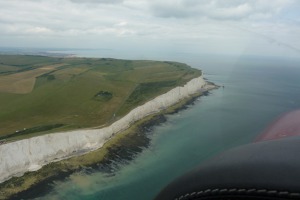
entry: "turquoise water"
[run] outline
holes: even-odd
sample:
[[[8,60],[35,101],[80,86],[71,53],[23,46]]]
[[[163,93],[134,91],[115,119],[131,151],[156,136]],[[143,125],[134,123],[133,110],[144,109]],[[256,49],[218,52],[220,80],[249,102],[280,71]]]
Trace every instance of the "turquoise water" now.
[[[132,161],[126,164],[120,164],[120,167],[113,176],[99,172],[74,174],[65,180],[52,183],[52,188],[46,196],[37,199],[47,199],[93,200],[97,199],[106,200],[150,200],[167,184],[176,177],[195,167],[205,160],[231,147],[251,142],[270,122],[283,113],[300,108],[300,67],[297,61],[281,59],[244,57],[238,58],[230,58],[220,57],[216,59],[208,58],[201,58],[197,59],[190,57],[190,64],[194,67],[199,67],[204,70],[205,77],[214,82],[225,87],[212,91],[210,95],[199,98],[195,103],[187,109],[168,117],[168,121],[159,126],[155,127],[150,136],[152,145],[141,153]]]

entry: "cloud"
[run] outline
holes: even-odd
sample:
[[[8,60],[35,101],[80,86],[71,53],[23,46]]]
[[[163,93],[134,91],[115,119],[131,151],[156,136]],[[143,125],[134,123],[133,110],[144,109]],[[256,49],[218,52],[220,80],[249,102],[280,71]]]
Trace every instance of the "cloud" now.
[[[173,50],[178,48],[195,50],[201,47],[203,51],[218,51],[222,49],[229,51],[236,51],[242,49],[244,45],[260,39],[267,41],[271,37],[278,43],[293,47],[300,48],[300,30],[299,26],[300,10],[299,3],[294,0],[178,0],[48,0],[20,0],[0,1],[0,44],[6,46],[24,44],[45,46],[76,47],[101,47],[109,48],[113,45],[117,48],[131,48],[134,44],[141,49],[150,46]]]
[[[39,35],[42,34],[46,33],[47,34],[54,32],[48,28],[44,27],[31,27],[33,28],[29,28],[25,30],[26,33],[39,34]]]
[[[151,11],[155,16],[165,18],[181,18],[204,17],[213,19],[224,20],[238,20],[256,18],[256,19],[262,17],[262,18],[271,17],[277,14],[284,8],[290,5],[294,2],[291,0],[273,0],[271,4],[270,1],[262,0],[254,0],[250,1],[242,0],[204,0],[200,1],[192,0],[164,0],[166,1],[153,0],[150,4]]]
[[[80,3],[84,4],[88,3],[91,4],[114,4],[121,3],[125,0],[70,0],[71,2],[76,3]]]

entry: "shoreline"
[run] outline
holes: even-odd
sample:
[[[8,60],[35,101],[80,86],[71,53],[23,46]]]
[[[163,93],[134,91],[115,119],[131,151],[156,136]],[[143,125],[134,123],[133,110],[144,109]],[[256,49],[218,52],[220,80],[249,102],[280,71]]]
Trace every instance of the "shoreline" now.
[[[207,96],[211,93],[208,91],[219,88],[216,86],[208,90],[202,93],[196,94],[187,99],[185,99],[170,107],[161,113],[156,114],[147,118],[149,119],[142,119],[127,130],[120,134],[120,138],[113,138],[115,141],[102,148],[106,148],[110,149],[103,157],[101,160],[90,165],[80,166],[80,168],[67,171],[62,170],[54,176],[52,176],[44,180],[33,185],[29,188],[8,198],[9,200],[28,199],[37,198],[47,194],[52,187],[51,183],[54,181],[67,179],[66,178],[74,173],[78,173],[83,170],[88,172],[101,171],[102,173],[106,173],[114,177],[114,172],[109,170],[116,167],[113,163],[129,162],[133,159],[146,148],[148,148],[151,140],[146,136],[150,133],[151,135],[152,128],[161,124],[167,121],[167,115],[172,115],[189,108],[188,106],[194,104],[196,100],[202,96]],[[120,147],[124,153],[124,147],[129,150],[131,154],[124,157],[123,155],[119,156],[120,151]],[[99,154],[99,152],[105,150],[101,148],[92,153]],[[132,138],[135,142],[131,142]],[[121,160],[115,160],[117,159],[121,158]],[[130,144],[126,143],[130,141]],[[137,146],[133,146],[133,144]],[[131,147],[135,149],[129,148]]]
[[[159,96],[133,109],[127,114],[109,126],[99,129],[86,129],[64,132],[58,132],[54,134],[48,134],[31,138],[0,145],[0,183],[1,183],[15,176],[19,176],[40,166],[44,166],[52,162],[63,160],[99,149],[109,140],[114,136],[130,127],[133,123],[150,115],[158,113],[186,98],[191,96],[198,92],[202,92],[213,87],[204,80],[202,75],[189,81],[183,86],[178,86]]]
[[[46,185],[50,182],[57,179],[61,180],[69,176],[70,174],[75,173],[87,167],[91,167],[93,169],[99,169],[99,162],[102,166],[108,166],[107,171],[110,172],[109,168],[111,153],[118,150],[111,147],[119,147],[120,143],[123,149],[127,137],[132,137],[140,141],[135,144],[131,144],[131,148],[136,148],[135,152],[138,153],[143,150],[136,144],[142,144],[143,148],[147,148],[147,139],[141,136],[148,132],[147,129],[164,122],[165,118],[164,116],[168,114],[173,114],[181,110],[186,108],[187,105],[193,103],[199,96],[207,94],[209,90],[217,88],[219,87],[215,85],[209,84],[209,87],[202,91],[181,100],[175,104],[157,113],[151,114],[131,124],[129,128],[118,133],[111,135],[111,139],[106,142],[101,148],[90,152],[83,155],[79,155],[56,162],[53,162],[45,165],[41,170],[33,172],[27,172],[21,177],[14,177],[0,185],[1,192],[0,195],[6,193],[6,194],[10,193],[9,199],[19,199],[20,197],[24,198],[24,195],[34,193],[38,187],[39,194],[41,191],[41,187]],[[120,157],[131,158],[132,156],[128,155],[124,155]],[[142,138],[137,137],[137,131]],[[12,185],[14,189],[11,189]],[[127,144],[131,142],[127,142]]]

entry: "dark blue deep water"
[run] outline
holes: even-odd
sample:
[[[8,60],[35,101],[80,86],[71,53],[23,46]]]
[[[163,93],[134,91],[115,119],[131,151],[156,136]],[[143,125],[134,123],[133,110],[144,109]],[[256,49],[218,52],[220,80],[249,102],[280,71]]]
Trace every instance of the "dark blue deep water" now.
[[[99,172],[95,172],[91,174],[81,173],[74,174],[65,180],[52,183],[52,188],[47,195],[39,199],[100,200],[150,200],[156,195],[158,191],[176,177],[200,164],[205,160],[231,147],[251,142],[266,126],[283,113],[300,108],[300,62],[294,59],[253,57],[237,57],[233,58],[225,57],[201,56],[196,58],[178,59],[178,61],[186,62],[193,67],[203,69],[206,78],[225,87],[212,91],[210,95],[199,98],[195,103],[187,109],[168,117],[167,122],[155,127],[151,135],[151,145],[141,153],[132,161],[126,164],[122,164],[119,170],[112,176]]]

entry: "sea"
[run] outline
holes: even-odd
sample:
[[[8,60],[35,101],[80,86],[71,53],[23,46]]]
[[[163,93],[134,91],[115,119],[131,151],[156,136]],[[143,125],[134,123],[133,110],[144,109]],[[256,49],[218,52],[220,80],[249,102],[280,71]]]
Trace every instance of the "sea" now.
[[[203,70],[205,78],[221,87],[210,92],[209,95],[200,97],[185,109],[175,114],[167,116],[167,121],[154,127],[148,135],[151,144],[133,157],[131,161],[118,163],[113,173],[106,173],[99,170],[77,172],[64,179],[49,182],[47,192],[31,198],[45,200],[152,200],[160,190],[177,177],[189,171],[222,152],[237,146],[253,142],[258,135],[263,132],[269,124],[284,113],[300,108],[300,60],[295,58],[253,56],[247,55],[200,55],[193,53],[182,53],[178,52],[171,55],[161,56],[161,54],[153,55],[148,57],[144,55],[140,56],[120,54],[119,58],[135,59],[170,60],[187,63],[194,68]],[[119,55],[107,50],[66,50],[62,53],[75,54],[79,56],[96,57],[117,57]]]

